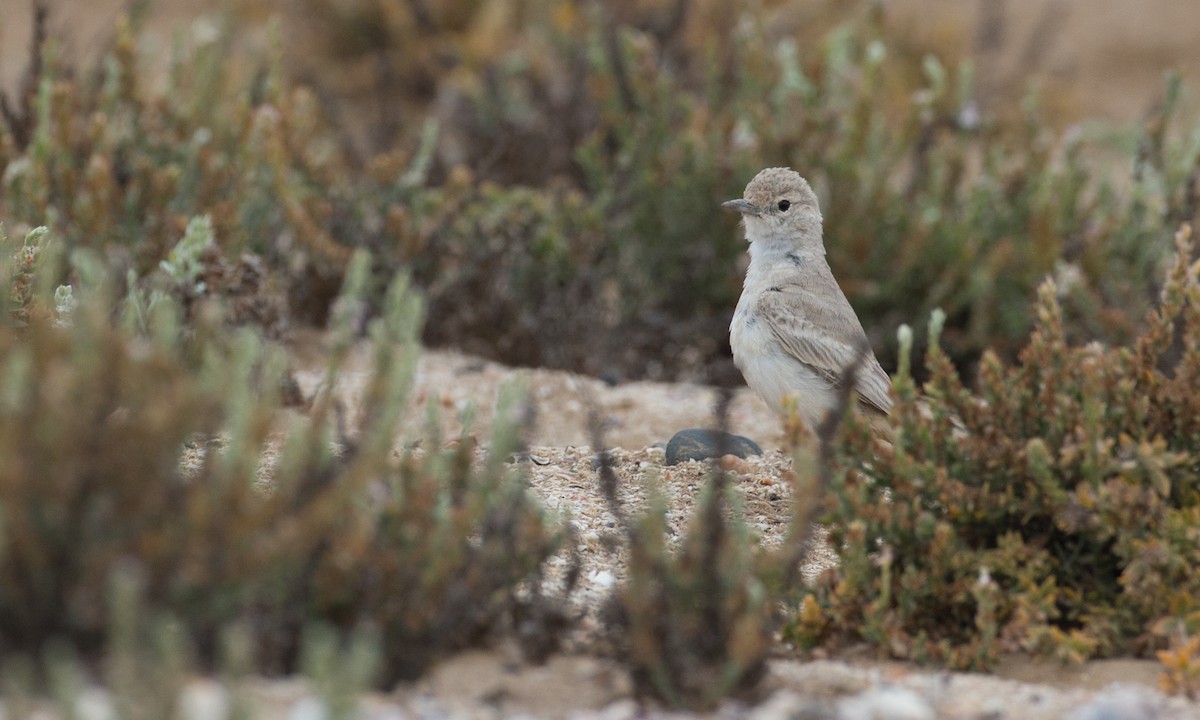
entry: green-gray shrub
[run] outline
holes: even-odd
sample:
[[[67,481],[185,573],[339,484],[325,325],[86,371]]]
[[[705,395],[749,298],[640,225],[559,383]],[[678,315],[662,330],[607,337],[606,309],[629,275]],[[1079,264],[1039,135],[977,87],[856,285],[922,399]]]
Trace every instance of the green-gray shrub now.
[[[176,301],[164,297],[149,316],[147,334],[131,334],[114,322],[118,297],[100,260],[91,252],[77,252],[72,260],[76,306],[68,323],[50,311],[56,267],[37,267],[24,324],[0,326],[0,599],[0,664],[17,654],[41,656],[51,640],[65,642],[85,658],[102,657],[112,645],[105,588],[113,575],[129,565],[140,576],[146,613],[172,618],[180,638],[207,668],[214,665],[225,628],[240,622],[251,635],[257,667],[268,673],[295,669],[306,628],[319,622],[345,634],[369,626],[381,639],[380,682],[413,677],[441,654],[503,627],[508,614],[548,600],[518,587],[540,577],[542,563],[558,548],[559,534],[518,473],[505,463],[519,437],[515,412],[504,413],[486,453],[466,436],[449,448],[430,437],[431,447],[396,454],[397,430],[415,367],[421,304],[403,279],[390,283],[381,315],[367,324],[373,364],[359,411],[347,424],[327,382],[306,419],[292,424],[279,445],[279,393],[285,365],[282,353],[250,329],[228,330],[215,312],[198,312],[186,329]],[[368,284],[369,260],[361,254],[351,261],[338,313],[359,313]],[[356,324],[339,315],[329,373],[334,379],[356,338]],[[278,461],[263,465],[271,447]]]

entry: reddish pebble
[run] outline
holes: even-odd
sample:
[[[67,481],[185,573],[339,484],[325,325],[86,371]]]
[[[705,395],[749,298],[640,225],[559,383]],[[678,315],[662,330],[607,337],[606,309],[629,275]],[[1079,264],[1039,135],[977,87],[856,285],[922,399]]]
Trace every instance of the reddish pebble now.
[[[749,467],[745,460],[732,454],[726,454],[719,459],[719,466],[724,470],[728,470],[735,471],[739,473],[744,473],[748,471]]]

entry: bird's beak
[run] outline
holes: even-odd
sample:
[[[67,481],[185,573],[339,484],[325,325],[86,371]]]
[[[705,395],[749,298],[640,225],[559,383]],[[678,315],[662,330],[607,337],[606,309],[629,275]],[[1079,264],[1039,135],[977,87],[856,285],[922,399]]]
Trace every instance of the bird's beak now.
[[[735,199],[722,203],[722,207],[728,209],[736,211],[744,215],[752,215],[756,216],[762,213],[761,209],[757,206],[744,199]]]

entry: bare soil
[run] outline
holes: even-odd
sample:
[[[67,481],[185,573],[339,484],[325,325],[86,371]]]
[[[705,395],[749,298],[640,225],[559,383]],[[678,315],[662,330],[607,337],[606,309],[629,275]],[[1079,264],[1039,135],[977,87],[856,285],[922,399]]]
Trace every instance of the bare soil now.
[[[605,541],[616,525],[598,488],[586,413],[590,404],[600,408],[612,429],[608,434],[621,484],[621,500],[633,510],[644,506],[647,488],[653,483],[668,500],[668,522],[674,539],[684,536],[708,467],[693,461],[666,468],[661,444],[680,428],[710,425],[716,390],[698,385],[644,382],[611,387],[600,381],[560,371],[512,368],[450,351],[424,351],[419,362],[416,397],[440,407],[444,438],[464,431],[458,413],[474,405],[473,433],[485,439],[494,416],[494,400],[504,383],[518,382],[530,389],[538,421],[530,437],[528,469],[532,486],[545,503],[577,525],[585,572],[572,600],[583,619],[565,654],[540,667],[524,664],[514,649],[503,647],[469,652],[447,660],[420,681],[370,699],[377,706],[419,715],[459,717],[565,717],[580,718],[693,717],[644,706],[633,697],[629,679],[612,660],[595,654],[602,636],[597,610],[614,585],[624,578],[624,557]],[[910,717],[905,715],[856,715],[857,703],[879,699],[884,711],[900,702],[886,693],[912,690],[938,718],[1064,718],[1072,712],[1142,713],[1078,717],[1151,718],[1200,718],[1200,704],[1157,692],[1160,667],[1156,661],[1131,659],[1101,660],[1072,665],[1021,656],[1007,656],[993,674],[954,673],[878,659],[864,649],[835,658],[802,658],[783,647],[771,666],[765,700],[755,707],[729,700],[712,717],[789,717],[814,703],[838,717]],[[778,545],[786,536],[792,490],[784,479],[792,461],[780,448],[782,436],[778,421],[758,398],[744,388],[735,395],[730,428],[759,442],[766,452],[735,467],[747,523],[763,545]],[[336,390],[352,412],[369,368],[364,353],[352,358]],[[290,707],[309,693],[302,683],[264,685],[263,692]],[[296,376],[306,395],[317,388],[323,376],[314,354]],[[821,545],[808,560],[803,574],[810,579],[837,560],[831,549]],[[427,417],[419,402],[410,411],[405,426],[416,432]],[[551,576],[565,568],[565,557],[552,561]]]

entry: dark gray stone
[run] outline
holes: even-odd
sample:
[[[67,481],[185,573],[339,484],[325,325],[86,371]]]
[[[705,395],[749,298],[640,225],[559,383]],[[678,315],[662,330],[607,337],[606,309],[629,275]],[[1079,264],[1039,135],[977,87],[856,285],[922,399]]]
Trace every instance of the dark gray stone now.
[[[732,454],[743,459],[751,455],[762,455],[762,450],[755,442],[746,437],[718,431],[698,428],[681,430],[673,436],[667,445],[665,457],[667,465],[673,465],[690,460],[702,460],[719,457],[722,453]]]

